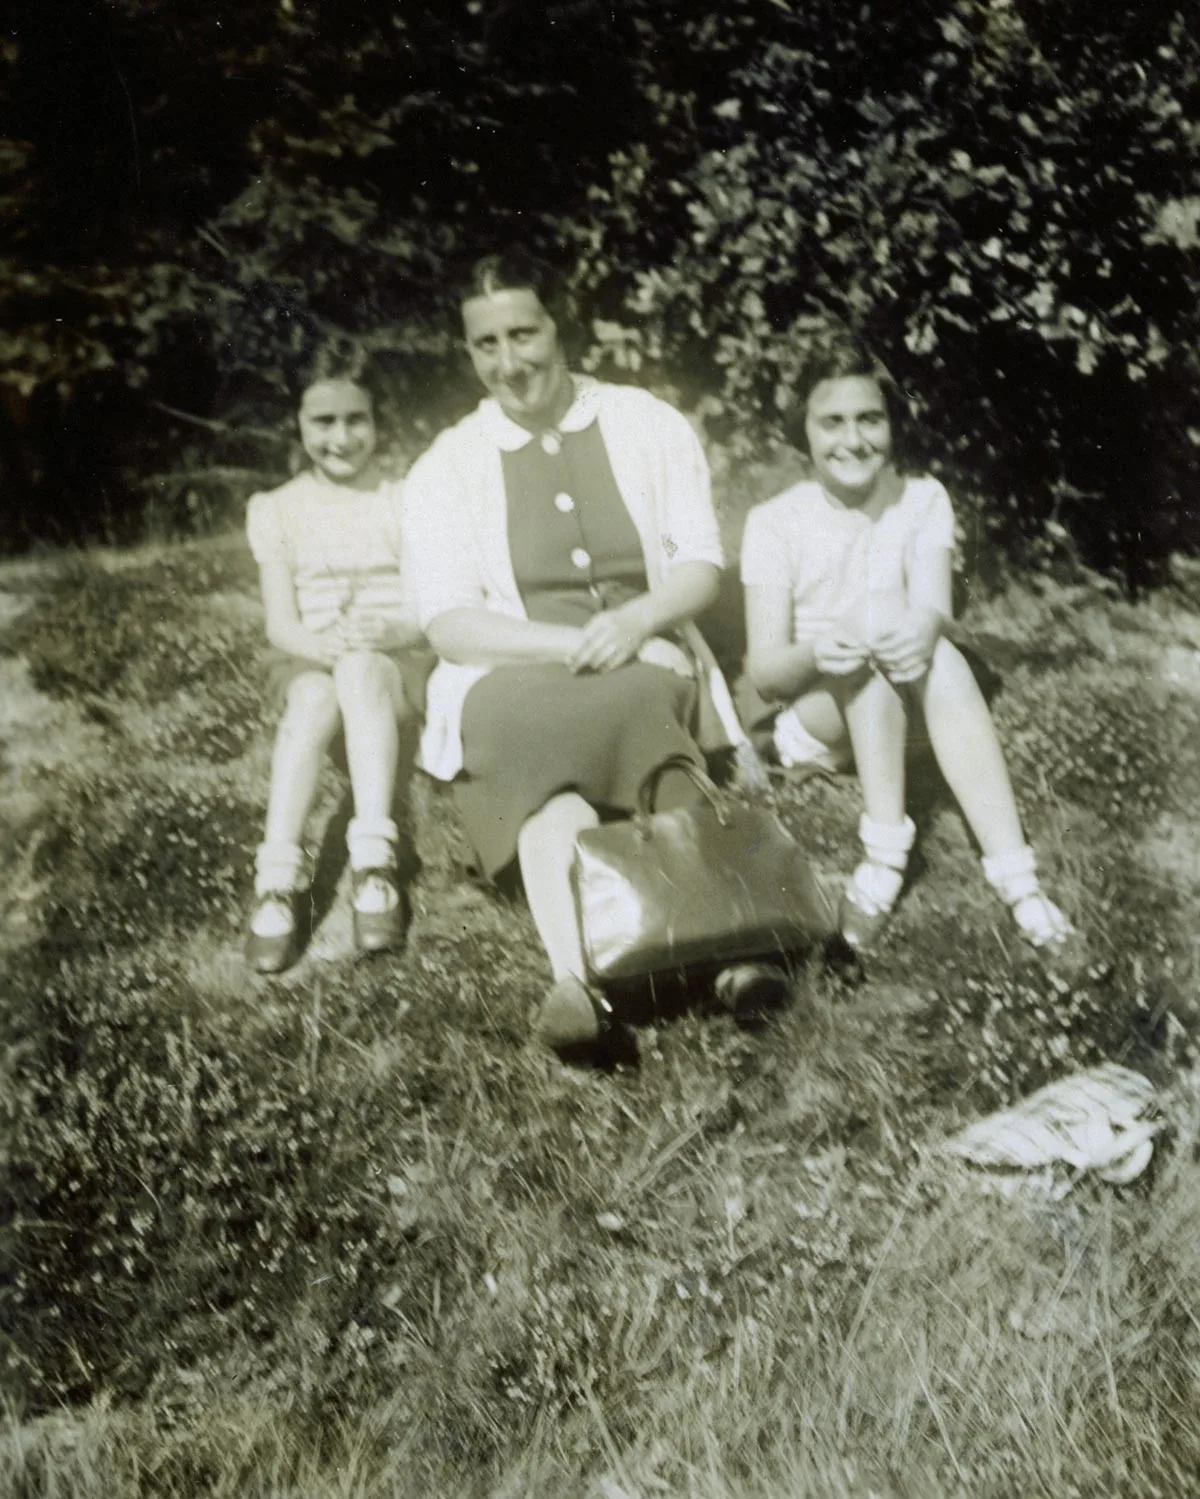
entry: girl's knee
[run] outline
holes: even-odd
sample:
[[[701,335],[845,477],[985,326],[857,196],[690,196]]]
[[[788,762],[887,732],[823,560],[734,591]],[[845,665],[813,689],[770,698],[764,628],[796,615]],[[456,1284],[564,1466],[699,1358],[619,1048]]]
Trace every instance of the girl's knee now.
[[[977,682],[965,657],[951,641],[941,637],[937,642],[930,665],[926,690],[957,697],[969,696],[973,698],[980,695]]]
[[[383,697],[395,702],[403,701],[403,690],[399,672],[394,662],[380,652],[368,651],[355,651],[340,658],[334,667],[333,682],[339,698],[351,697],[376,699]]]
[[[332,738],[340,722],[340,713],[337,695],[332,676],[316,671],[305,673],[293,679],[287,690],[285,710],[280,732],[310,735],[317,738]]]
[[[905,716],[906,706],[903,693],[883,672],[872,668],[864,668],[840,681],[835,688],[837,705],[848,726],[856,719]]]

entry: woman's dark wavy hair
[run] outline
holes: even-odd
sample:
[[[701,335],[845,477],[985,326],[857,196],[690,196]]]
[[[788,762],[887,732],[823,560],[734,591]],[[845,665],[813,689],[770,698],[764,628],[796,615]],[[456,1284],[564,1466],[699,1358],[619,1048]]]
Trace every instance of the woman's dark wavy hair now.
[[[895,379],[862,338],[848,330],[836,329],[814,340],[805,358],[791,401],[782,418],[785,435],[798,450],[809,457],[809,445],[805,426],[809,401],[815,388],[825,380],[859,377],[873,379],[879,387],[892,430],[893,458],[899,470],[907,468],[912,458],[909,433],[911,417],[908,401]]]
[[[290,372],[288,383],[289,392],[297,408],[307,390],[314,385],[326,381],[345,380],[358,386],[370,397],[374,418],[379,423],[387,392],[372,353],[351,335],[339,333],[325,336],[311,346]]]
[[[553,266],[519,243],[478,259],[462,279],[459,288],[458,300],[460,307],[470,300],[508,290],[527,290],[533,292],[554,322],[560,343],[570,360],[581,350],[583,341],[575,305],[565,286],[563,277]]]

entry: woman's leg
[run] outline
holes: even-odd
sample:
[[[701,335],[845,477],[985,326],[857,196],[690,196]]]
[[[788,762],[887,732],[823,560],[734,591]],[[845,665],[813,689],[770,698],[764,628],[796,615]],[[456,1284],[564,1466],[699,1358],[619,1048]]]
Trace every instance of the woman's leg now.
[[[571,977],[582,981],[586,970],[569,876],[576,838],[581,831],[599,825],[598,813],[576,792],[560,792],[524,822],[518,837],[518,858],[528,904],[556,981]]]

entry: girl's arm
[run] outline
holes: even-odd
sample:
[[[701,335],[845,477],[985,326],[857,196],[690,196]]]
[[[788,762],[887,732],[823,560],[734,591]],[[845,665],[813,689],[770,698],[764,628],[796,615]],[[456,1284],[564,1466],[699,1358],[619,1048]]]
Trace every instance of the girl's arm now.
[[[430,643],[443,659],[456,663],[488,666],[525,663],[569,663],[584,632],[576,627],[555,625],[502,614],[485,608],[463,607],[448,610],[430,619],[425,632]]]
[[[756,690],[769,700],[793,700],[814,684],[821,673],[815,658],[814,641],[792,641],[792,599],[790,587],[776,585],[747,584],[745,588],[747,635],[747,673]]]
[[[346,649],[391,652],[401,651],[418,644],[423,640],[423,633],[415,620],[401,620],[366,614],[356,614],[352,609],[341,626],[341,635]]]
[[[287,563],[281,559],[270,558],[260,562],[260,583],[266,618],[266,632],[270,644],[290,655],[332,666],[346,648],[339,628],[320,633],[307,629],[302,623],[298,613],[293,579]]]
[[[946,546],[920,548],[911,564],[907,584],[907,608],[903,616],[871,642],[871,651],[888,676],[895,682],[916,681],[927,671],[938,641],[952,617],[952,549]]]
[[[575,671],[601,671],[612,670],[634,659],[648,640],[692,619],[715,601],[719,590],[720,571],[709,562],[689,561],[680,563],[667,574],[660,586],[617,607],[597,614],[579,634],[580,639],[568,662]]]

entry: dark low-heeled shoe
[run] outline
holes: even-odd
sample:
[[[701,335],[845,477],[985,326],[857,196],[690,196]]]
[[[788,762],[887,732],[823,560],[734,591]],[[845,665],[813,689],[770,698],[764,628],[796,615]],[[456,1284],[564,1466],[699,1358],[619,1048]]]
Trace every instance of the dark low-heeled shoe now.
[[[713,983],[713,991],[718,1003],[741,1023],[752,1023],[787,1004],[791,993],[790,979],[784,969],[774,964],[761,961],[746,961],[727,965],[716,976]]]
[[[407,909],[404,895],[397,882],[395,871],[389,868],[369,868],[353,872],[352,918],[355,949],[362,954],[374,954],[393,950],[402,945],[407,925]],[[395,898],[386,909],[379,911],[361,911],[358,902],[363,887],[370,881],[383,882],[393,893]]]
[[[596,1042],[611,1028],[613,1021],[612,1007],[600,992],[572,975],[554,983],[546,995],[534,1023],[534,1035],[539,1042],[556,1052],[573,1051]]]
[[[258,895],[245,944],[245,956],[250,967],[259,974],[270,975],[283,972],[297,961],[302,951],[301,915],[302,903],[308,891],[274,891]],[[290,915],[290,924],[286,930],[275,934],[263,935],[254,931],[254,923],[267,905],[279,905]]]

